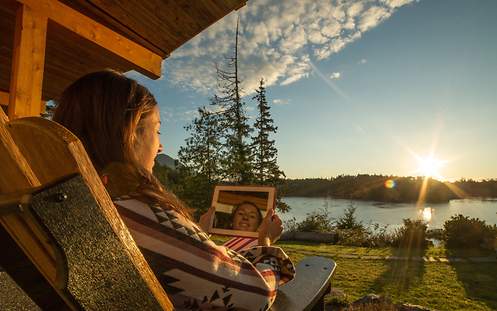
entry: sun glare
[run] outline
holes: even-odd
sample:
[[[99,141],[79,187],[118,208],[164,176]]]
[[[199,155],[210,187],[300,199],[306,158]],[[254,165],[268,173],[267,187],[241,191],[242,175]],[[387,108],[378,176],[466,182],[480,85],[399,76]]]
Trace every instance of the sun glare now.
[[[430,177],[440,179],[445,179],[441,176],[440,171],[440,169],[445,165],[445,161],[440,160],[431,156],[426,156],[428,157],[421,157],[417,158],[418,164],[417,172],[421,175],[426,177]]]

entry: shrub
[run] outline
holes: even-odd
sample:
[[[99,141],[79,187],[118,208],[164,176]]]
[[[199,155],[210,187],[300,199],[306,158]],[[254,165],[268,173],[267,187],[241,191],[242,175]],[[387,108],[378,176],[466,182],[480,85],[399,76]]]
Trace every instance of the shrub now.
[[[477,218],[470,218],[461,214],[453,216],[444,223],[444,238],[447,248],[493,248],[493,242],[497,236],[497,226],[493,225],[494,226],[487,225],[484,221]]]
[[[369,246],[370,235],[368,231],[360,229],[336,229],[335,232],[337,235],[337,240],[336,244],[350,246],[362,246],[366,247]]]
[[[308,214],[304,220],[300,222],[296,222],[295,218],[285,223],[285,226],[288,231],[309,232],[329,232],[333,231],[333,220],[330,216],[328,209],[323,208]]]
[[[297,221],[295,217],[292,217],[292,219],[286,220],[283,223],[283,230],[286,232],[297,232],[298,225]]]
[[[426,239],[427,228],[427,224],[420,220],[403,219],[403,226],[395,231],[392,238],[392,244],[397,247],[406,248],[417,248],[421,249],[426,247],[428,245],[428,241]]]
[[[427,234],[427,225],[420,220],[416,220],[404,219],[403,226],[392,233],[387,232],[387,226],[381,226],[378,224],[373,224],[365,225],[361,222],[357,221],[355,214],[356,208],[351,206],[346,211],[344,215],[335,222],[329,215],[328,209],[324,208],[307,214],[307,217],[302,222],[297,222],[295,218],[285,222],[284,226],[286,231],[291,232],[324,232],[336,234],[336,244],[350,246],[377,247],[384,247],[388,246],[418,248],[425,248],[429,242],[426,240]]]
[[[356,207],[355,207],[351,205],[345,211],[344,216],[340,217],[336,222],[336,228],[338,229],[363,230],[365,229],[362,223],[362,222],[357,221],[356,216],[355,218]]]
[[[380,224],[375,223],[374,225],[370,225],[368,230],[369,234],[369,238],[368,245],[366,246],[373,247],[381,247],[392,246],[393,244],[393,237],[395,236],[387,231],[388,225],[382,226],[378,225]]]
[[[355,217],[356,208],[350,206],[341,218],[334,222],[330,215],[329,211],[325,208],[309,213],[303,221],[299,222],[294,218],[285,221],[284,226],[286,232],[323,232],[336,234],[336,243],[340,245],[374,247],[383,247],[392,245],[392,235],[386,231],[387,227],[376,224],[371,224],[367,227],[360,222]]]

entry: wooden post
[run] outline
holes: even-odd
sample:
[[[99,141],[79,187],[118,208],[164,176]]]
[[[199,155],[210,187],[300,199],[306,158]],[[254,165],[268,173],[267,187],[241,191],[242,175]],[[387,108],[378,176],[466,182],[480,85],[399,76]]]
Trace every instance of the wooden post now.
[[[10,99],[9,93],[1,91],[0,92],[0,106],[5,112],[6,113],[8,109],[9,101],[9,97]],[[44,113],[46,109],[46,101],[41,101],[40,108],[40,113]]]
[[[47,17],[41,13],[32,9],[28,6],[24,4],[20,4],[17,12],[16,21],[16,27],[14,37],[14,41],[12,65],[8,114],[11,120],[19,117],[40,115],[41,111],[42,87],[45,56],[45,49],[47,26]]]

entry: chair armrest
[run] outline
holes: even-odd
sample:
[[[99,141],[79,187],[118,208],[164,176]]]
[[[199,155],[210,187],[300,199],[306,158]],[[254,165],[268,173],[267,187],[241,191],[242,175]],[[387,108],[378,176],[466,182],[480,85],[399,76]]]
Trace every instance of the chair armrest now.
[[[330,288],[330,281],[336,267],[336,263],[330,259],[322,257],[306,257],[297,265],[294,279],[281,287],[278,292],[274,303],[271,309],[273,311],[283,311],[312,310],[322,299],[328,292]]]

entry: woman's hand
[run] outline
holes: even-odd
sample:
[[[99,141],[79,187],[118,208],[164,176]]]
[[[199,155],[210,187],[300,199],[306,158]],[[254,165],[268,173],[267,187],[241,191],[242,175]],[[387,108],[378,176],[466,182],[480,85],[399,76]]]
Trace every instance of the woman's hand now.
[[[283,228],[281,219],[275,214],[273,209],[270,209],[267,213],[258,229],[259,235],[259,246],[270,246],[271,244],[276,242],[281,235]]]
[[[213,206],[211,206],[205,213],[200,216],[199,222],[198,224],[201,229],[206,232],[209,229],[212,216],[215,211],[215,207]]]

